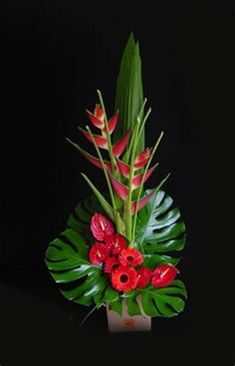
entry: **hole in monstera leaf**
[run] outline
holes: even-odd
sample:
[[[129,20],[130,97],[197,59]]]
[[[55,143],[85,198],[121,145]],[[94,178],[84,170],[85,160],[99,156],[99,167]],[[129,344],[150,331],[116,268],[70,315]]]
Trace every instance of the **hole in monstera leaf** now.
[[[60,238],[64,243],[68,245],[77,253],[78,253],[78,249],[65,235],[61,235]]]
[[[73,213],[74,218],[78,221],[82,223],[84,225],[89,226],[89,222],[87,222],[80,217],[75,210]]]

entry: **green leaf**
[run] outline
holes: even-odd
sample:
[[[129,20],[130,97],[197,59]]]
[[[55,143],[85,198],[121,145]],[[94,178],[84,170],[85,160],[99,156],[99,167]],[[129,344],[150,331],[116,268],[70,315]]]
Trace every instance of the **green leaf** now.
[[[181,220],[181,215],[178,208],[171,208],[173,202],[172,198],[166,195],[164,191],[158,190],[153,196],[147,205],[138,213],[136,229],[136,246],[144,253],[149,255],[182,250],[185,244],[185,224]],[[175,259],[171,259],[168,257],[169,263],[174,264]],[[160,257],[153,257],[151,261],[160,260]],[[146,191],[147,194],[150,191]]]
[[[181,280],[176,280],[166,287],[162,288],[157,288],[150,286],[144,289],[135,291],[132,296],[127,298],[128,312],[131,315],[137,315],[141,314],[140,307],[137,301],[137,296],[141,295],[140,299],[144,311],[148,316],[153,317],[172,317],[176,316],[183,311],[185,304],[184,299],[188,296],[184,285]]]
[[[120,299],[120,295],[118,291],[115,290],[109,286],[106,290],[105,293],[104,297],[106,302],[109,302],[107,303],[118,301]]]
[[[92,244],[94,240],[94,239],[91,233],[90,227],[90,223],[91,219],[95,212],[102,213],[100,214],[105,214],[103,209],[100,204],[95,195],[91,194],[93,195],[90,196],[85,200],[81,202],[77,205],[75,209],[69,217],[67,221],[67,223],[68,227],[81,234],[88,242]]]
[[[175,266],[180,262],[180,259],[178,258],[172,258],[171,256],[154,254],[144,254],[144,259],[143,266],[145,266],[153,270],[156,266],[164,264],[171,264]]]
[[[137,121],[137,118],[143,104],[144,99],[143,94],[143,89],[141,69],[141,61],[138,43],[135,42],[133,34],[131,33],[123,53],[121,61],[120,68],[117,80],[116,88],[115,109],[119,111],[119,116],[120,120],[114,133],[115,141],[120,139]],[[137,153],[144,149],[144,130],[140,137],[137,149]]]
[[[94,297],[98,297],[108,285],[106,276],[101,268],[97,266],[93,266],[88,260],[88,248],[84,238],[77,232],[71,229],[67,229],[56,239],[50,243],[45,256],[45,261],[52,277],[59,286],[60,292],[69,300],[83,305],[90,306],[94,301]]]
[[[100,204],[106,213],[111,219],[113,221],[115,221],[114,211],[112,207],[105,198],[85,174],[81,173],[81,174],[88,184],[97,198]]]
[[[117,300],[109,303],[109,309],[114,311],[118,313],[120,315],[122,315],[122,300],[120,296]]]

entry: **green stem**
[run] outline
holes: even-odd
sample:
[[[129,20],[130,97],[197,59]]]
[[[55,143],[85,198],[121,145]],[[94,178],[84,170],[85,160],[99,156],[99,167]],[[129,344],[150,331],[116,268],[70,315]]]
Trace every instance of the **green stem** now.
[[[112,187],[108,173],[107,168],[105,164],[102,156],[91,131],[89,127],[90,126],[86,126],[87,129],[94,145],[98,156],[101,162],[104,173],[107,183],[109,191],[112,204],[115,214],[115,222],[118,233],[121,230],[120,225],[120,221],[118,217],[117,216],[117,209],[113,191]]]
[[[125,217],[126,225],[126,232],[127,238],[130,242],[130,243],[129,247],[133,247],[132,238],[133,240],[132,233],[132,217],[131,213],[132,195],[132,182],[134,174],[134,164],[136,149],[138,142],[137,135],[139,127],[140,121],[139,119],[137,122],[137,127],[135,130],[133,147],[131,152],[130,165],[129,184],[129,192],[126,207]]]
[[[164,134],[163,130],[155,144],[148,162],[145,168],[139,189],[136,204],[136,209],[134,214],[133,229],[132,236],[135,237],[136,224],[137,220],[137,216],[139,204],[140,199],[144,184],[145,177],[152,160],[155,153],[157,149]]]

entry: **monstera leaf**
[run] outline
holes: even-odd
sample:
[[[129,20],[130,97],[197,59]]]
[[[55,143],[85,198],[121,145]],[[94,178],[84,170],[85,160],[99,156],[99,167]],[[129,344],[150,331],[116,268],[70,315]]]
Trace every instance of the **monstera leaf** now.
[[[140,290],[135,290],[125,295],[128,309],[128,313],[132,316],[141,314],[141,307],[147,315],[151,317],[171,317],[176,316],[183,311],[185,304],[184,299],[188,296],[184,285],[181,280],[174,280],[171,284],[166,287],[162,288],[156,288],[152,286],[148,286],[147,288]]]
[[[51,242],[47,250],[45,260],[48,268],[53,278],[59,286],[61,293],[68,299],[77,303],[89,306],[94,302],[94,297],[101,292],[102,292],[107,285],[106,277],[101,269],[97,266],[92,265],[88,260],[87,254],[88,250],[85,240],[79,233],[71,229],[67,229],[56,239]]]
[[[145,255],[149,262],[151,257],[152,257],[156,264],[168,263],[177,264],[172,262],[169,257],[161,256],[162,253],[173,252],[182,250],[184,247],[186,239],[185,232],[185,224],[180,220],[181,216],[179,208],[172,208],[173,202],[172,198],[163,191],[159,190],[154,195],[149,202],[138,214],[136,229],[136,244],[139,250]],[[148,189],[145,194],[148,194]]]
[[[92,215],[97,212],[99,213],[103,213],[104,214],[103,210],[98,201],[95,195],[90,195],[86,200],[79,203],[76,207],[72,214],[68,217],[67,223],[68,227],[79,233],[85,237],[89,243],[92,243],[94,240],[91,234],[90,227],[90,222]]]

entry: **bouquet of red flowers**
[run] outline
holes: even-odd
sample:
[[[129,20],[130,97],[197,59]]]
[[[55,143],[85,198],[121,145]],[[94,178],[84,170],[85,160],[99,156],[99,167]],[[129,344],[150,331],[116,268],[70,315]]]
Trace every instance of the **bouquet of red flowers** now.
[[[159,163],[151,164],[155,153],[163,136],[163,131],[152,148],[145,148],[144,141],[145,126],[151,111],[151,107],[145,112],[147,101],[143,96],[141,73],[141,64],[138,45],[131,34],[124,52],[117,83],[116,104],[117,112],[108,119],[101,92],[97,90],[100,103],[95,105],[93,112],[87,111],[88,119],[98,132],[94,133],[89,126],[79,129],[86,139],[93,145],[96,156],[92,155],[79,145],[67,139],[90,163],[102,170],[107,184],[107,192],[103,194],[85,174],[81,174],[94,193],[84,202],[80,202],[68,219],[66,228],[59,237],[51,242],[46,253],[46,263],[53,278],[59,286],[61,292],[67,299],[86,306],[91,306],[94,302],[97,308],[107,304],[110,310],[122,315],[124,301],[127,308],[128,316],[169,317],[177,315],[184,309],[185,287],[182,281],[176,278],[179,273],[177,266],[179,259],[169,254],[182,250],[185,244],[185,227],[178,207],[172,208],[173,200],[161,188],[168,178],[169,174],[152,189],[145,190],[144,185],[157,168]],[[106,150],[105,155],[100,150]]]

